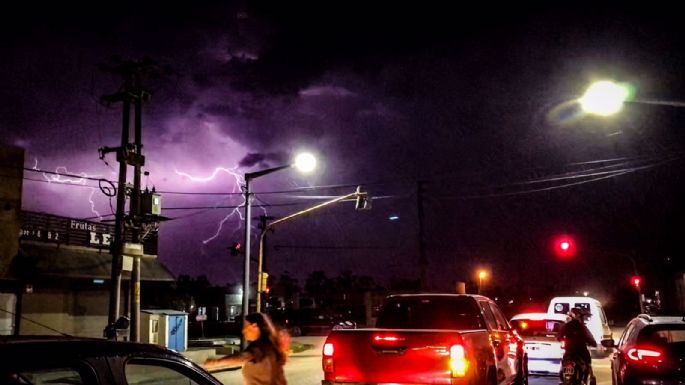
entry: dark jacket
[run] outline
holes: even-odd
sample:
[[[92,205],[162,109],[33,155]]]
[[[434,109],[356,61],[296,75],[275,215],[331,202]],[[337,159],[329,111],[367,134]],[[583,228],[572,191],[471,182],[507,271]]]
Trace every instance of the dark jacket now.
[[[580,321],[576,319],[572,319],[562,326],[557,337],[559,341],[565,340],[565,356],[569,355],[583,357],[588,363],[590,360],[590,355],[586,345],[596,347],[597,343],[588,328]]]

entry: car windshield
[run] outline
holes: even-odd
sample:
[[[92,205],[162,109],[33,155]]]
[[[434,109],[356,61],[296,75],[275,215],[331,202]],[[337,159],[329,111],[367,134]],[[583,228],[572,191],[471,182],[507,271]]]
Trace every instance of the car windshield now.
[[[404,298],[391,299],[382,309],[377,322],[377,327],[382,328],[411,329],[479,329],[484,327],[478,307],[471,298],[463,297],[423,297],[419,298],[408,297]]]
[[[670,325],[666,324],[664,325],[656,325],[645,327],[638,337],[638,343],[659,346],[663,346],[680,343],[685,343],[685,325],[675,325],[677,324]]]
[[[519,335],[533,337],[531,336],[555,337],[561,327],[564,323],[562,321],[554,320],[542,320],[520,319],[510,321],[510,323],[513,328],[518,331]]]

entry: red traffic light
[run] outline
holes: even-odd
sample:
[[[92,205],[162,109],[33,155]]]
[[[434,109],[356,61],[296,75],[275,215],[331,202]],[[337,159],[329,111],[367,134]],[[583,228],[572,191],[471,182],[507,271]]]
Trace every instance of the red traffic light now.
[[[631,278],[631,282],[634,287],[639,288],[641,283],[641,277],[639,276],[634,276],[632,277]]]
[[[241,246],[240,242],[234,242],[231,248],[230,249],[230,253],[232,256],[236,256],[240,253],[241,247]]]
[[[554,240],[553,245],[554,252],[558,257],[565,258],[569,258],[574,256],[576,247],[573,238],[567,235],[563,235],[558,237]]]

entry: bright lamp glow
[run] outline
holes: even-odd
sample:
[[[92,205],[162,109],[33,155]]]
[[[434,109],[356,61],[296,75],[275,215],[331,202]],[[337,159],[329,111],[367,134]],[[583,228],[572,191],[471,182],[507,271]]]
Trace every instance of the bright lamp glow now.
[[[310,153],[300,153],[295,159],[294,165],[300,172],[307,173],[313,171],[316,167],[316,158]]]
[[[623,105],[630,93],[627,87],[618,84],[610,81],[599,81],[591,85],[579,100],[582,108],[585,112],[602,116],[609,116],[618,112],[622,109]]]
[[[487,276],[487,272],[482,270],[480,272],[479,270],[478,277],[481,279],[485,279]]]

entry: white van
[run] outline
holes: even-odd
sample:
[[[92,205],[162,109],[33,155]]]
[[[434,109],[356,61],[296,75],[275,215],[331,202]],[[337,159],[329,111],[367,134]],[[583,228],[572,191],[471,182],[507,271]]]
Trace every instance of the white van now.
[[[577,307],[582,309],[586,312],[585,323],[592,334],[598,346],[595,350],[591,348],[591,352],[596,356],[607,356],[611,351],[600,344],[602,340],[612,338],[612,333],[602,306],[600,302],[592,297],[582,297],[556,297],[551,300],[547,312],[551,314],[567,314],[571,308]]]

